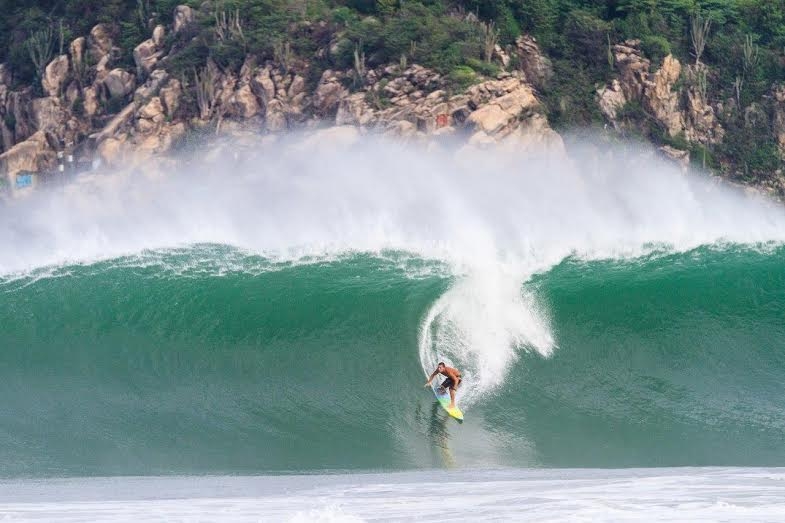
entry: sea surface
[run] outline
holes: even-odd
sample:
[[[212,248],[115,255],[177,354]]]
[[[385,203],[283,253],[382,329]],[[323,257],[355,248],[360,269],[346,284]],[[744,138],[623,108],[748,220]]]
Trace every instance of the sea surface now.
[[[545,157],[521,165],[516,158],[414,152],[380,144],[303,156],[297,144],[230,169],[220,153],[161,177],[142,172],[95,178],[0,205],[0,519],[54,521],[107,520],[303,520],[514,519],[595,521],[637,519],[775,521],[785,512],[785,337],[785,214],[780,206],[697,175],[687,175],[642,153],[589,153],[569,166]],[[437,361],[460,368],[466,378],[457,397],[466,417],[462,424],[448,417],[423,385]]]

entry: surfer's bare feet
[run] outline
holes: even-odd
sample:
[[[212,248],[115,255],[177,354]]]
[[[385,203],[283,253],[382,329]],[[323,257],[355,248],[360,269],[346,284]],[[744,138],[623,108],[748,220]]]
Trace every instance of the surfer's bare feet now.
[[[456,405],[452,404],[450,405],[449,405],[448,409],[453,409],[456,407],[454,406]]]

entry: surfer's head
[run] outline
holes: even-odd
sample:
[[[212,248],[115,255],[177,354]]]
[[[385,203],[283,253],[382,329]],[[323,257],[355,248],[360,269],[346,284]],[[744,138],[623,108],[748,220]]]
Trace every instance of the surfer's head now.
[[[440,371],[444,370],[446,366],[444,362],[439,362],[437,365],[437,369]]]

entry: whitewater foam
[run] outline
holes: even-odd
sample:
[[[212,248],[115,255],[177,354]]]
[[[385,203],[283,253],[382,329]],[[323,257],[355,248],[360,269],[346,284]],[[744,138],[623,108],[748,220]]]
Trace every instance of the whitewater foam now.
[[[314,476],[264,477],[80,478],[65,480],[1,482],[0,513],[4,520],[65,522],[80,521],[314,521],[335,522],[427,520],[452,521],[642,521],[780,521],[785,506],[779,469],[736,469],[686,468],[682,469],[571,470],[525,470]]]
[[[547,317],[531,291],[521,290],[521,282],[511,277],[492,272],[472,274],[457,281],[431,308],[422,323],[419,341],[420,360],[427,376],[440,360],[461,369],[464,380],[461,393],[461,405],[467,407],[480,397],[501,385],[519,350],[534,350],[544,357],[548,357],[556,346]]]

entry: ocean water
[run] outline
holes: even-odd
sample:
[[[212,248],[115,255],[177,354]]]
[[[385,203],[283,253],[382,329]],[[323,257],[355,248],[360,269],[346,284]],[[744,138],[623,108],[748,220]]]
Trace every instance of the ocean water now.
[[[782,470],[785,465],[785,212],[777,205],[697,175],[682,174],[642,150],[574,146],[571,162],[554,157],[411,149],[373,142],[327,149],[295,141],[238,162],[218,152],[183,162],[161,177],[146,171],[97,177],[0,206],[0,456],[0,520],[289,520],[459,518],[470,508],[479,519],[621,520],[649,515],[672,520],[773,520],[783,511]],[[445,415],[422,384],[439,359],[461,368],[466,380],[457,398],[467,417],[462,425]]]

